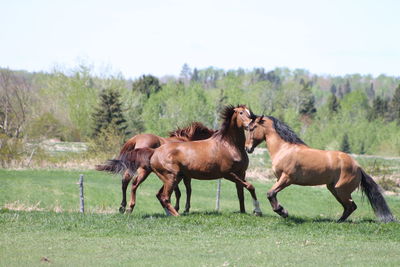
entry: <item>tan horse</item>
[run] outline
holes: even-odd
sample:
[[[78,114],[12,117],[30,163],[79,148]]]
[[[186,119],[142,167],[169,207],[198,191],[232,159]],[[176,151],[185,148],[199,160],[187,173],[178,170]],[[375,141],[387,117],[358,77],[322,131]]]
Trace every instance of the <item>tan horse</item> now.
[[[255,147],[265,140],[267,148],[270,154],[272,163],[272,168],[278,180],[268,192],[267,196],[274,211],[284,218],[288,216],[288,212],[280,205],[276,197],[279,192],[289,185],[294,184],[305,186],[321,185],[326,184],[328,189],[343,206],[344,211],[338,222],[343,222],[358,208],[352,199],[351,194],[357,187],[361,185],[362,191],[366,194],[375,213],[381,221],[386,222],[394,221],[394,218],[383,196],[380,192],[380,188],[373,180],[358,164],[358,163],[347,154],[339,151],[327,151],[310,148],[286,125],[277,119],[271,116],[260,116],[250,122],[247,127],[248,133],[246,141],[246,150],[251,154]]]
[[[260,215],[261,213],[255,191],[254,186],[244,180],[249,161],[244,147],[245,143],[245,138],[243,121],[249,119],[252,114],[245,106],[237,106],[239,107],[228,106],[223,110],[222,115],[223,122],[221,129],[214,134],[211,138],[204,140],[190,142],[170,143],[163,145],[156,149],[145,148],[135,150],[136,152],[123,159],[114,162],[115,165],[122,166],[127,166],[132,172],[137,168],[151,168],[154,173],[159,177],[164,184],[158,192],[157,197],[168,215],[178,216],[179,214],[170,203],[170,197],[173,190],[180,180],[189,177],[202,180],[208,180],[220,178],[224,178],[236,183],[237,194],[239,199],[241,212],[245,212],[243,186],[249,191],[253,199],[254,209],[255,214]],[[128,165],[133,161],[137,165]]]
[[[131,138],[125,143],[120,152],[118,159],[125,158],[127,154],[132,153],[135,149],[146,148],[156,148],[164,144],[175,142],[183,142],[207,139],[213,135],[215,131],[208,128],[199,122],[194,122],[185,128],[179,128],[176,130],[169,133],[169,137],[165,138],[151,134],[138,134]],[[133,209],[136,203],[136,191],[139,186],[148,176],[151,172],[151,169],[144,166],[137,168],[137,174],[132,184],[130,203],[127,212],[132,212]],[[124,172],[122,180],[122,200],[120,209],[120,213],[125,213],[127,203],[126,200],[126,190],[133,176],[128,170]],[[185,212],[189,212],[190,207],[191,189],[191,179],[187,177],[184,181],[186,189],[186,199]],[[104,171],[108,171],[116,166],[112,165],[106,164],[104,165],[97,165],[95,170]],[[176,202],[175,209],[179,210],[179,202],[181,195],[178,185],[175,189]],[[135,164],[131,162],[128,164]]]

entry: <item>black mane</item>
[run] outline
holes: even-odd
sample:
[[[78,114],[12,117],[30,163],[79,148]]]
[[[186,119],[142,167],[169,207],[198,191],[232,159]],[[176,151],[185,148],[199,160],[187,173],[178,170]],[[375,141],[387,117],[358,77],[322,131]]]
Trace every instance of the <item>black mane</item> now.
[[[229,106],[225,106],[221,113],[220,117],[222,120],[221,128],[216,132],[216,135],[221,136],[225,136],[229,128],[230,124],[231,117],[233,116],[235,107],[232,105],[227,105]]]
[[[295,144],[299,144],[306,145],[294,132],[289,126],[274,117],[270,116],[265,116],[267,117],[271,120],[273,121],[273,126],[280,137],[285,141],[289,143]]]
[[[241,107],[245,107],[244,105],[240,105],[236,106],[236,107],[232,105],[227,105],[222,111],[220,117],[222,119],[222,123],[221,128],[213,135],[224,136],[226,134],[230,126],[231,119],[235,111],[233,110],[236,108]],[[257,117],[250,109],[250,116],[253,120],[254,119]]]

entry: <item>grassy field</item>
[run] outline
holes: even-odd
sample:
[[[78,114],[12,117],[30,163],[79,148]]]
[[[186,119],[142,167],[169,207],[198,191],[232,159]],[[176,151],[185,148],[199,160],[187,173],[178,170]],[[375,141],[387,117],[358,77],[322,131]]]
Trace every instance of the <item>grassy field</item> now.
[[[246,206],[249,214],[239,214],[235,186],[227,181],[222,181],[221,213],[214,212],[215,202],[216,181],[193,181],[192,209],[190,214],[176,218],[166,217],[155,195],[161,185],[157,177],[151,175],[138,191],[137,205],[132,215],[121,215],[117,213],[120,200],[120,178],[92,171],[32,170],[0,170],[0,266],[18,266],[51,264],[58,266],[89,265],[156,266],[238,266],[317,265],[394,266],[400,264],[400,223],[383,224],[375,222],[375,217],[366,199],[362,200],[360,192],[353,194],[359,208],[350,218],[349,222],[340,224],[334,223],[343,211],[341,207],[325,188],[291,186],[279,194],[279,199],[291,216],[287,219],[281,219],[272,212],[264,194],[272,184],[254,182],[264,215],[263,217],[251,216],[252,205],[250,195],[246,192]],[[84,173],[86,214],[79,214],[79,194],[77,182],[80,173]],[[400,197],[388,195],[387,200],[396,217],[400,218]]]

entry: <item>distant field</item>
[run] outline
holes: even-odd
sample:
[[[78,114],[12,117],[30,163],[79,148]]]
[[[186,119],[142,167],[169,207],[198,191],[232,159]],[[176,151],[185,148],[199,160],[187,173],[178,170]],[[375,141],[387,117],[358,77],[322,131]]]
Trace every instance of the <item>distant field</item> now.
[[[281,219],[272,212],[265,195],[271,183],[254,182],[264,216],[259,218],[251,215],[252,206],[250,196],[246,192],[246,205],[248,214],[239,214],[235,186],[227,181],[222,181],[221,213],[214,213],[216,181],[193,181],[192,213],[178,218],[166,217],[155,195],[161,184],[156,176],[151,175],[138,191],[138,203],[132,215],[121,215],[117,213],[120,201],[120,178],[92,171],[28,170],[18,171],[0,170],[0,266],[40,265],[46,263],[63,266],[86,265],[168,266],[212,266],[351,265],[365,266],[398,265],[400,261],[400,223],[378,224],[366,199],[362,200],[360,192],[356,192],[354,198],[359,207],[347,223],[340,224],[334,223],[342,211],[341,207],[325,188],[292,186],[280,193],[279,199],[288,210],[290,215],[288,219]],[[78,178],[81,172],[85,177],[86,214],[79,214]],[[400,217],[400,196],[388,196],[387,200],[396,217]]]

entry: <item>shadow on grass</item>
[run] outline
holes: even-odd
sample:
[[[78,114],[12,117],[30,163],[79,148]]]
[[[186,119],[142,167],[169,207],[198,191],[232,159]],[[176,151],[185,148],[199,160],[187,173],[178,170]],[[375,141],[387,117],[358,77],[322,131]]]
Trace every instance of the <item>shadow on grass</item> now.
[[[281,219],[287,222],[287,223],[298,224],[298,225],[306,223],[327,223],[346,224],[355,224],[374,223],[378,223],[378,222],[372,219],[365,219],[353,220],[349,219],[344,222],[338,223],[338,219],[332,218],[307,218],[296,216],[289,216],[287,219]]]
[[[193,211],[195,212],[184,213],[180,213],[180,216],[184,217],[197,216],[208,216],[219,217],[225,215],[238,215],[255,217],[253,214],[249,213],[242,213],[238,212],[224,213],[216,211]],[[174,217],[172,216],[167,216],[166,214],[162,213],[154,213],[150,214],[146,214],[141,217],[145,219],[148,218],[161,218]]]

